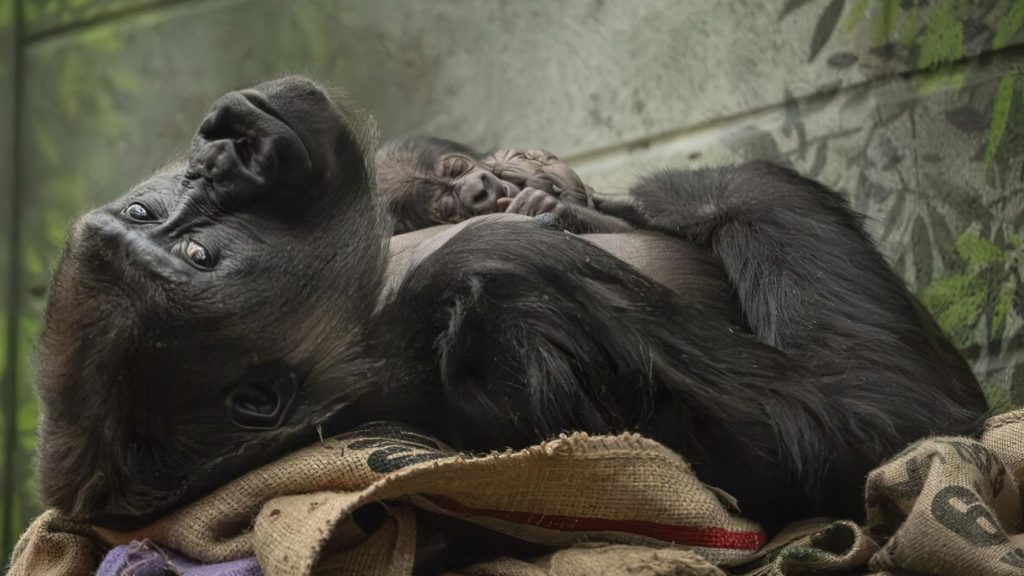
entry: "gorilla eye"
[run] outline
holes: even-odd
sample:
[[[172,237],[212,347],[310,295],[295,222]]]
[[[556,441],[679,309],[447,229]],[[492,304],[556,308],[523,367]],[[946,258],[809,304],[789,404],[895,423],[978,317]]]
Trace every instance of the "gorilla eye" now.
[[[207,268],[213,265],[213,259],[212,257],[206,248],[194,241],[189,241],[185,249],[185,255],[195,264],[200,267]]]
[[[152,221],[156,219],[149,210],[140,203],[131,203],[125,210],[127,215],[134,220],[139,221]]]

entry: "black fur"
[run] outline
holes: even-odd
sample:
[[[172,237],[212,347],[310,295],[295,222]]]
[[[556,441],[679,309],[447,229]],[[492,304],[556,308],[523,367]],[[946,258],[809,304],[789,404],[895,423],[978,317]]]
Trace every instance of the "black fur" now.
[[[865,473],[911,441],[932,434],[976,433],[986,404],[968,367],[873,247],[858,218],[836,193],[785,169],[763,163],[694,172],[667,171],[647,177],[634,189],[635,203],[602,207],[642,227],[695,243],[721,259],[746,325],[734,325],[706,304],[714,295],[676,293],[617,257],[543,219],[469,220],[446,241],[433,244],[385,297],[386,227],[358,135],[343,112],[307,80],[285,79],[219,100],[195,140],[189,166],[173,166],[77,222],[55,280],[40,349],[37,383],[41,397],[40,468],[45,501],[76,517],[124,528],[152,518],[294,447],[372,419],[408,421],[467,451],[524,446],[572,429],[604,434],[633,429],[662,442],[690,459],[701,479],[735,494],[744,513],[771,528],[818,513],[859,519]],[[183,264],[193,240],[204,242],[217,261]],[[153,219],[138,221],[125,208],[134,202],[152,208]],[[714,275],[715,269],[678,262],[684,273]]]
[[[755,163],[739,167],[688,173],[671,170],[648,178],[634,189],[642,225],[677,234],[712,249],[724,262],[753,336],[733,326],[703,323],[701,307],[636,273],[633,269],[582,239],[540,226],[515,223],[468,227],[415,269],[384,312],[385,341],[395,326],[412,337],[401,349],[417,353],[390,362],[396,366],[440,361],[440,373],[431,398],[444,398],[444,406],[408,407],[409,413],[445,414],[438,422],[421,422],[448,441],[468,449],[523,446],[567,429],[605,433],[633,429],[664,442],[690,459],[701,478],[736,495],[744,513],[772,527],[801,516],[824,514],[858,519],[863,515],[860,494],[867,471],[914,439],[933,434],[976,434],[986,404],[969,369],[887,266],[862,230],[860,222],[836,193],[775,165]],[[421,379],[403,385],[421,388]]]

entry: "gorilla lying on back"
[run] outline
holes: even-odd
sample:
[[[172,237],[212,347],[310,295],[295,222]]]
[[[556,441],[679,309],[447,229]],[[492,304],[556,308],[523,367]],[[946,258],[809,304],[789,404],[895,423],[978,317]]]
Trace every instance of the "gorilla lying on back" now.
[[[121,529],[139,525],[280,454],[315,441],[319,424],[328,435],[370,420],[402,420],[467,451],[526,446],[568,429],[602,433],[635,430],[685,455],[702,479],[735,495],[744,514],[772,528],[810,514],[860,518],[865,473],[908,443],[925,435],[975,433],[986,402],[966,364],[886,264],[839,195],[786,169],[763,163],[691,172],[665,171],[638,183],[631,218],[644,232],[576,237],[539,219],[503,214],[468,220],[401,251],[402,265],[389,262],[389,225],[373,189],[374,175],[364,142],[344,110],[307,79],[287,78],[225,95],[215,103],[192,142],[187,165],[173,165],[76,221],[55,276],[38,357],[40,480],[45,501],[75,518]]]
[[[404,233],[440,224],[460,222],[475,216],[500,212],[533,216],[548,212],[559,218],[567,229],[579,233],[610,233],[632,230],[631,226],[621,219],[594,210],[593,193],[566,164],[548,151],[505,149],[485,155],[461,143],[434,137],[417,137],[384,143],[376,153],[376,169],[378,190],[395,222],[394,233]]]

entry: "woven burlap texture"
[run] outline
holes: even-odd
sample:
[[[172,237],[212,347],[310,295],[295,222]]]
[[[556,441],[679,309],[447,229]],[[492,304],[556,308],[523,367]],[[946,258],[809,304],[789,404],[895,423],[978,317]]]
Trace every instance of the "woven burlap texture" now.
[[[515,576],[593,574],[705,575],[726,573],[789,576],[801,574],[912,572],[916,574],[1023,574],[1021,481],[1024,477],[1024,409],[991,419],[980,441],[962,438],[933,438],[915,444],[870,474],[867,485],[868,524],[864,529],[848,521],[808,521],[787,529],[759,552],[709,545],[677,546],[647,534],[577,530],[569,526],[512,521],[505,515],[474,515],[473,510],[523,512],[541,516],[636,521],[677,527],[714,528],[733,534],[757,534],[757,526],[737,516],[726,498],[700,483],[682,458],[655,442],[630,434],[604,438],[573,433],[525,450],[471,458],[453,453],[432,439],[400,431],[374,432],[324,441],[252,472],[134,534],[102,533],[108,544],[146,537],[200,560],[216,562],[255,554],[267,575],[336,574],[409,575],[415,559],[416,507],[443,512],[447,502],[459,503],[458,517],[532,541],[562,548],[542,558],[498,558],[461,570],[465,574]],[[88,574],[96,568],[103,551],[93,530],[68,522],[51,510],[38,518],[24,534],[14,554],[10,575]],[[368,535],[352,519],[353,511],[378,500],[388,502],[386,519]]]

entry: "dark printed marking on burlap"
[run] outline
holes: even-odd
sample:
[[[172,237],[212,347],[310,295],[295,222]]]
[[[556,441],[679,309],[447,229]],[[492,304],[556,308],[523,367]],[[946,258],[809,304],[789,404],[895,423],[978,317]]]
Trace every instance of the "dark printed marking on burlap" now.
[[[406,446],[382,444],[380,449],[371,453],[367,460],[367,465],[375,472],[381,474],[390,473],[415,464],[444,458],[451,455],[439,452],[412,452],[415,448]]]
[[[440,459],[451,456],[451,452],[444,451],[434,439],[392,423],[378,422],[368,424],[347,435],[359,438],[347,446],[352,450],[372,450],[367,457],[367,465],[374,473],[387,474],[415,464]]]
[[[959,441],[947,441],[946,443],[954,449],[958,457],[964,462],[974,466],[988,477],[991,483],[993,497],[998,496],[1002,491],[1005,485],[1006,471],[1005,466],[988,449],[981,445],[973,442]]]
[[[906,480],[895,481],[890,483],[887,490],[891,495],[893,499],[901,501],[907,501],[915,499],[922,490],[930,466],[917,456],[914,456],[907,459],[905,463],[905,468],[907,476]],[[934,456],[941,459],[941,455],[935,453]]]
[[[392,422],[378,421],[368,423],[336,437],[340,439],[358,438],[375,439],[388,439],[399,440],[427,449],[440,450],[441,446],[436,440],[429,436],[419,433],[407,426]]]
[[[1019,548],[1015,548],[1001,557],[999,561],[1010,566],[1024,569],[1024,549]]]
[[[977,546],[991,546],[1009,543],[1008,538],[992,512],[976,493],[963,486],[953,485],[941,489],[932,500],[931,513],[939,523],[972,545]]]

